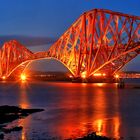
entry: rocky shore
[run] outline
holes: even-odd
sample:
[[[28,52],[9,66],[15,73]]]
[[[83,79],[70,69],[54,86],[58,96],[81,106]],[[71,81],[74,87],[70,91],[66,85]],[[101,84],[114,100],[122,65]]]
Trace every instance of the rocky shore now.
[[[15,106],[11,106],[5,105],[4,106],[0,106],[0,139],[4,139],[4,134],[13,132],[14,131],[21,131],[23,127],[21,126],[17,126],[10,128],[7,129],[6,127],[8,123],[12,122],[12,121],[26,117],[31,114],[34,113],[44,111],[44,109],[23,109],[19,107]]]
[[[95,133],[97,132],[93,132],[83,137],[77,138],[73,139],[75,140],[111,140],[111,138],[103,136],[100,136]],[[66,139],[69,140],[73,140],[72,138],[68,138],[70,139]]]

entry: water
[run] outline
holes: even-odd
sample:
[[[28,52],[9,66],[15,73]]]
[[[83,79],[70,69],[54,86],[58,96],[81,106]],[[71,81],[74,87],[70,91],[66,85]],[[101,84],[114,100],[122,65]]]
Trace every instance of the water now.
[[[140,88],[132,88],[135,86],[139,86],[140,84],[136,84],[128,83],[125,89],[118,89],[116,84],[104,84],[100,83],[96,84],[69,83],[68,83],[46,82],[0,82],[0,105],[17,105],[23,108],[42,108],[46,110],[43,112],[33,114],[24,119],[17,120],[9,125],[22,125],[24,129],[20,132],[14,132],[10,134],[5,134],[5,139],[15,140],[22,139],[20,140],[32,139],[37,140],[39,139],[46,140],[54,137],[58,139],[71,138],[82,136],[92,131],[96,131],[97,134],[111,137],[119,138],[119,137],[140,139]]]

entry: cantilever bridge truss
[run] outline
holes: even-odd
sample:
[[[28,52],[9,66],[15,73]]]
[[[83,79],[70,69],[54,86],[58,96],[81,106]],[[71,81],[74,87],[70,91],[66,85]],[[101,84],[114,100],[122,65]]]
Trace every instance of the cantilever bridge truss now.
[[[67,67],[73,75],[75,77],[81,77],[82,74],[85,74],[87,78],[97,72],[103,72],[107,74],[114,74],[119,71],[122,67],[134,58],[140,53],[140,17],[124,14],[107,10],[99,9],[96,9],[89,11],[82,14],[69,28],[47,51],[41,52],[33,53],[24,46],[18,42],[14,40],[5,43],[0,51],[0,77],[4,76],[9,77],[12,73],[18,69],[22,72],[31,61],[39,59],[50,58],[55,59],[59,61]]]

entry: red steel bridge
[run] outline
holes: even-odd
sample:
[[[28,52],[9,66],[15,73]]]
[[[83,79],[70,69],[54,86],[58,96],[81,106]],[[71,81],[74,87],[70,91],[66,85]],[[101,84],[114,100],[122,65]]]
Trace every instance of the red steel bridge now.
[[[84,74],[87,78],[94,74],[98,72],[103,72],[107,74],[113,75],[119,71],[122,67],[134,58],[140,53],[140,17],[121,13],[108,10],[100,9],[95,9],[90,11],[89,11],[82,14],[69,28],[47,51],[34,53],[29,50],[24,46],[15,40],[9,41],[4,44],[0,51],[0,77],[8,77],[12,74],[17,72],[15,71],[19,71],[22,73],[31,62],[40,59],[53,59],[57,60],[67,67],[74,77],[80,77]]]

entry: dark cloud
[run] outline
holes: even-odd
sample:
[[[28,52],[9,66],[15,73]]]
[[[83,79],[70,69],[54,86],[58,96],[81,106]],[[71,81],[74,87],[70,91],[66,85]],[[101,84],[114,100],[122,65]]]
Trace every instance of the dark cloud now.
[[[17,40],[18,41],[25,46],[29,47],[32,46],[44,45],[49,44],[53,44],[57,39],[56,38],[46,37],[37,37],[29,36],[15,35],[3,35],[1,36],[0,37],[0,45],[1,47],[4,43],[4,42],[12,40]]]

